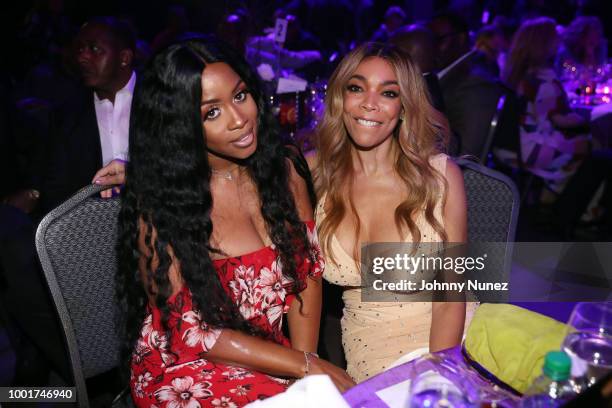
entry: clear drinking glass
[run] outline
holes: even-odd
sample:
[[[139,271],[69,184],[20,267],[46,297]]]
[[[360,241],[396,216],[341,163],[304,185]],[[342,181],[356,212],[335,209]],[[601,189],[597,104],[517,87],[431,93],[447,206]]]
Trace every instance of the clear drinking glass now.
[[[570,331],[564,340],[562,348],[572,358],[572,376],[576,383],[577,392],[583,391],[612,370],[612,302],[585,302],[576,304],[569,321]]]
[[[430,354],[420,358],[412,367],[409,403],[408,408],[474,408],[479,406],[478,389],[466,379],[467,373],[453,361],[434,354]]]
[[[411,386],[410,401],[410,408],[417,408],[424,407],[433,408],[466,408],[475,406],[470,403],[457,386],[437,373],[426,372],[418,376],[413,382]]]

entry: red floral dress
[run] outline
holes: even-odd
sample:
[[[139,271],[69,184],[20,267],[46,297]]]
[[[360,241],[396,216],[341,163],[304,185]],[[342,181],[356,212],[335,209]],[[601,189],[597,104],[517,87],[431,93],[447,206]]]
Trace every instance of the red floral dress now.
[[[175,408],[220,407],[236,407],[283,392],[287,387],[287,381],[259,372],[206,360],[206,352],[212,348],[220,335],[222,330],[210,327],[202,320],[199,312],[193,309],[191,291],[184,286],[180,292],[168,299],[169,311],[168,332],[164,333],[161,324],[161,314],[158,308],[150,307],[132,357],[131,374],[132,397],[137,407]],[[215,260],[214,264],[223,286],[238,306],[242,315],[252,323],[267,333],[277,343],[290,348],[290,342],[282,333],[282,313],[287,313],[296,294],[290,293],[290,281],[282,275],[280,258],[274,247],[270,246],[238,257]],[[321,275],[324,265],[313,221],[309,221],[306,228],[316,264],[311,268],[309,256],[298,268],[300,278],[305,288],[307,274],[317,277]]]

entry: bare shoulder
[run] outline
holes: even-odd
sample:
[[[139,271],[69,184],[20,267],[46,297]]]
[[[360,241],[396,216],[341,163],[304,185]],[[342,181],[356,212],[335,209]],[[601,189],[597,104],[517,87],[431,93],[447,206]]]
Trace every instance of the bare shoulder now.
[[[446,161],[446,167],[445,176],[448,187],[445,206],[443,210],[444,224],[450,242],[465,242],[467,238],[467,203],[462,170],[450,157]]]
[[[464,184],[463,174],[462,170],[456,163],[453,159],[448,157],[446,161],[445,176],[450,188],[453,188],[450,186],[461,186],[462,189]]]
[[[439,153],[430,157],[429,162],[433,168],[439,172],[443,176],[451,189],[454,184],[455,185],[463,186],[463,174],[461,169],[452,158],[447,155],[443,153]]]

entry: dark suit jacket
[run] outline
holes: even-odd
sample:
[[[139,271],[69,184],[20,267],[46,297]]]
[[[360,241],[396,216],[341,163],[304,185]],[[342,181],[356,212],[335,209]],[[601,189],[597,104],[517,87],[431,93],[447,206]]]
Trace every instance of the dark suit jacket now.
[[[430,95],[432,104],[435,109],[445,114],[444,98],[443,100],[442,92],[439,81],[435,72],[427,72],[422,75]]]
[[[473,57],[468,57],[445,75],[440,81],[445,108],[445,112],[452,130],[460,137],[460,154],[474,155],[478,158],[481,154],[488,134],[492,119],[496,111],[498,101],[504,90],[500,83],[494,78],[489,77],[481,70],[476,69],[473,64]]]
[[[48,146],[45,170],[41,178],[41,209],[44,214],[60,204],[81,188],[91,183],[92,178],[102,166],[102,159],[101,146],[95,110],[92,90],[83,90],[77,96],[58,109],[53,118],[52,132]]]

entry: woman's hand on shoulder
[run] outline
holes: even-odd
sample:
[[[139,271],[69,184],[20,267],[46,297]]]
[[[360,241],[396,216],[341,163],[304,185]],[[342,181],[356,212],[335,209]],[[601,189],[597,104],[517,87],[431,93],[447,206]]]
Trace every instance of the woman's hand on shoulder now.
[[[461,169],[450,157],[446,162],[446,170],[445,175],[448,186],[446,202],[443,212],[444,224],[447,234],[449,242],[465,242],[467,239],[467,206],[466,197],[463,174]]]

